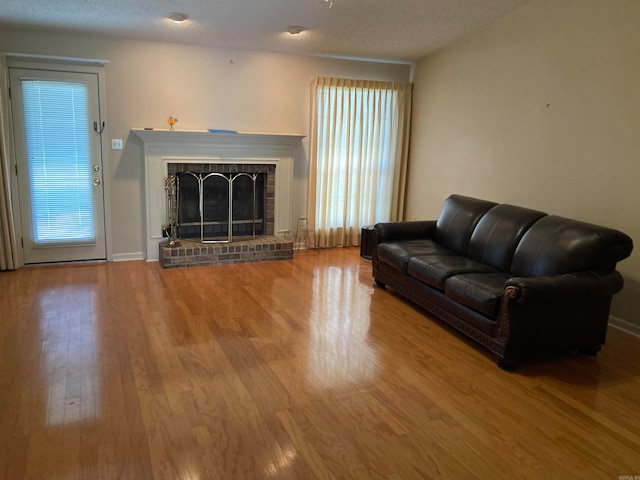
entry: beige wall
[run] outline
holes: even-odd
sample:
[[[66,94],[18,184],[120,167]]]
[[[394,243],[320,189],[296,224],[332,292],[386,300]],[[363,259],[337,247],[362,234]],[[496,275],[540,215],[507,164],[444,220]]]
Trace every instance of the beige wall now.
[[[105,69],[106,80],[107,128],[104,139],[121,138],[126,141],[124,151],[109,151],[107,164],[112,234],[111,239],[114,258],[139,258],[144,254],[145,240],[142,222],[144,217],[143,164],[141,145],[135,136],[129,134],[131,128],[147,127],[168,128],[164,120],[170,115],[179,118],[177,129],[197,129],[218,128],[252,132],[297,133],[309,135],[309,79],[314,75],[399,81],[409,81],[411,66],[209,48],[163,43],[153,43],[6,28],[0,29],[0,51],[15,53],[77,57],[110,60]],[[295,155],[293,220],[306,215],[307,169],[306,140]]]
[[[624,292],[615,297],[612,310],[613,320],[640,333],[640,2],[636,0],[540,0],[523,7],[462,41],[423,60],[416,67],[414,117],[411,151],[407,218],[436,218],[445,197],[453,192],[520,205],[620,229],[636,240],[636,251],[618,266],[626,281]]]

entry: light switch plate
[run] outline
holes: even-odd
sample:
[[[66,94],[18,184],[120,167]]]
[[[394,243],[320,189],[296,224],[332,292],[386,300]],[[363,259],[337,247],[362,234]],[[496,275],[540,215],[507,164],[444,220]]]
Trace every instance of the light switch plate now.
[[[112,139],[112,150],[122,150],[123,148],[123,143],[122,139]]]

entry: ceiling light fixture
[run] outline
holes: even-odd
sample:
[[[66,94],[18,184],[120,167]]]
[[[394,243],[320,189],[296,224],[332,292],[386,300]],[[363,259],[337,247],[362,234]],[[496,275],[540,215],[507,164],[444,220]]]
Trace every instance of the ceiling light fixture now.
[[[173,12],[169,14],[168,15],[168,19],[176,23],[181,23],[185,21],[189,18],[185,13],[177,12]]]
[[[325,3],[327,3],[330,9],[331,7],[332,9],[333,4],[333,0],[325,0]]]
[[[286,28],[286,32],[292,35],[298,35],[303,32],[304,32],[304,28],[305,27],[293,25],[295,26],[290,26]]]

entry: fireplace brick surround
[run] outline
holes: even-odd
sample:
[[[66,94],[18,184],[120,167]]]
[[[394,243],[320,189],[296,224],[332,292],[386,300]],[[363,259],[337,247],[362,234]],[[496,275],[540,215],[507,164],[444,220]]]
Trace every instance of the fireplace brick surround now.
[[[203,164],[177,163],[168,163],[167,168],[169,174],[177,174],[189,171],[196,173],[210,173],[214,172],[221,173],[236,173],[240,172],[249,173],[262,173],[266,175],[265,190],[265,235],[273,235],[275,224],[274,214],[275,210],[275,165],[259,165],[245,164],[241,165],[235,164],[221,164],[207,163]]]

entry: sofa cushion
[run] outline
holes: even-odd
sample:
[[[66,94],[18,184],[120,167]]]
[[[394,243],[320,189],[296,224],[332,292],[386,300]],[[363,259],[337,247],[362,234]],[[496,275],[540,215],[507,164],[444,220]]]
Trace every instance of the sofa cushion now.
[[[386,263],[401,272],[406,273],[409,260],[416,255],[438,255],[443,256],[454,255],[454,253],[432,240],[426,239],[414,239],[410,240],[388,242],[384,242],[377,245],[377,254],[379,261]]]
[[[479,273],[461,274],[448,278],[445,283],[445,295],[451,299],[469,308],[487,316],[493,319],[497,318],[500,302],[503,293],[505,282],[511,277],[508,273],[500,272],[495,273]]]
[[[428,256],[417,256],[410,259],[408,263],[407,273],[408,275],[441,291],[445,291],[445,281],[450,277],[454,275],[466,273],[497,272],[493,267],[456,255],[452,256],[444,256],[430,255]]]
[[[547,214],[543,212],[506,204],[500,204],[490,209],[479,221],[471,236],[468,254],[469,258],[485,264],[490,265],[503,272],[509,272],[514,252],[522,237],[532,224]]]
[[[626,258],[632,250],[633,246],[631,238],[621,232],[604,227],[551,215],[538,220],[524,235],[514,254],[511,271],[514,276],[538,276],[557,275],[586,270],[603,270],[610,271],[615,269],[616,262]]]
[[[487,211],[496,205],[496,203],[464,196],[460,195],[451,195],[445,202],[441,213],[436,223],[433,237],[435,241],[443,245],[450,250],[462,256],[466,256],[471,235],[479,220]]]

